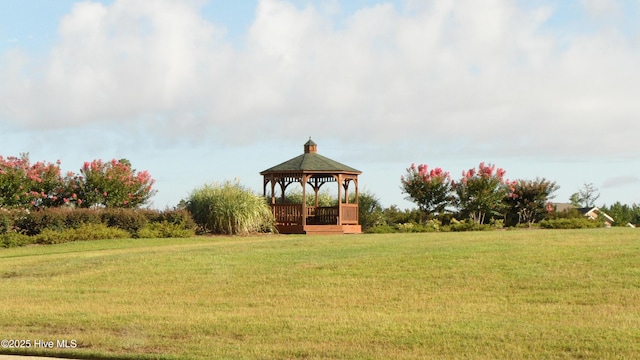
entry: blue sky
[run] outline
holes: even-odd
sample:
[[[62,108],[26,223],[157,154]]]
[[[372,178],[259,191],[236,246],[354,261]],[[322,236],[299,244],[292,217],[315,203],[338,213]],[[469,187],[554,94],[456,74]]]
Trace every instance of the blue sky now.
[[[467,2],[448,0],[421,1],[415,0],[256,0],[246,1],[196,0],[120,1],[25,0],[0,2],[0,154],[6,156],[29,152],[32,160],[62,161],[63,170],[77,171],[85,160],[129,158],[135,168],[148,170],[156,180],[155,208],[173,207],[193,189],[206,183],[236,179],[261,193],[260,171],[298,155],[310,135],[318,145],[319,153],[363,171],[360,187],[377,195],[385,206],[411,207],[399,190],[399,178],[411,163],[425,163],[449,170],[454,178],[483,160],[506,169],[508,179],[548,178],[560,184],[555,201],[564,202],[585,183],[593,183],[602,193],[598,203],[640,203],[640,121],[640,45],[640,5],[634,1],[607,0],[539,1],[491,0]]]

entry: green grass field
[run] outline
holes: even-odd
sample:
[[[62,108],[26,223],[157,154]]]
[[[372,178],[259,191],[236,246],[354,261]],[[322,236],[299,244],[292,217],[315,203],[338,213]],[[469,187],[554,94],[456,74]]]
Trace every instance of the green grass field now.
[[[0,249],[0,338],[30,340],[31,348],[0,349],[1,353],[42,354],[81,358],[272,359],[316,359],[339,358],[361,359],[484,358],[637,358],[640,354],[640,233],[636,229],[611,229],[585,230],[496,231],[492,232],[319,236],[200,237],[187,239],[115,240]],[[42,349],[42,341],[74,340],[77,348]]]

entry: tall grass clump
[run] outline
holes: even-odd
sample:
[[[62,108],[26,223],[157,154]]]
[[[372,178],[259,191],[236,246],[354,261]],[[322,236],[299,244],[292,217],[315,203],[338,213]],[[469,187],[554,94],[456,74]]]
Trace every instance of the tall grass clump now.
[[[197,225],[205,232],[220,234],[246,234],[256,232],[269,232],[274,231],[274,218],[270,208],[264,199],[238,183],[226,181],[222,184],[208,184],[194,190],[190,195],[187,202],[187,208]]]

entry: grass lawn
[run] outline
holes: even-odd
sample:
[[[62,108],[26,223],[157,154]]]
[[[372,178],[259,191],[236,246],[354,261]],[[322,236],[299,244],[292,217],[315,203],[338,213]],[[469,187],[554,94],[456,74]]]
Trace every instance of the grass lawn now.
[[[632,228],[585,230],[501,231],[492,232],[316,236],[201,237],[186,239],[112,240],[0,249],[0,339],[29,339],[30,349],[0,348],[0,353],[43,354],[82,358],[204,359],[339,358],[367,359],[478,358],[637,358],[640,354],[640,232]],[[56,346],[59,339],[78,346],[66,349]],[[54,349],[41,348],[48,341],[54,341]]]

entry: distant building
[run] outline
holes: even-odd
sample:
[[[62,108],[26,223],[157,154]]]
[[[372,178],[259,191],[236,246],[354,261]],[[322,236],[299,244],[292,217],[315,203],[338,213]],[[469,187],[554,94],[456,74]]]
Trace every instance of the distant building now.
[[[579,211],[585,216],[593,220],[596,220],[602,217],[604,218],[604,222],[606,227],[611,227],[615,221],[612,217],[597,207],[592,207],[590,208],[578,208],[578,212]]]
[[[556,212],[567,212],[574,209],[590,219],[595,220],[602,218],[606,227],[611,227],[615,220],[609,215],[597,207],[584,207],[580,208],[573,205],[569,203],[555,203],[554,206]]]

